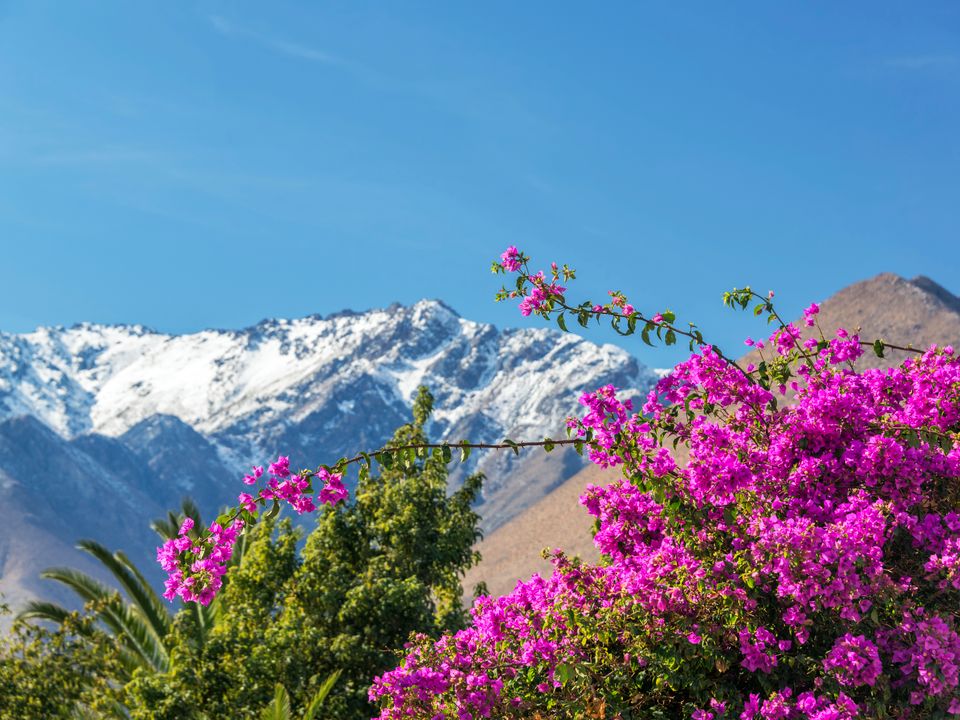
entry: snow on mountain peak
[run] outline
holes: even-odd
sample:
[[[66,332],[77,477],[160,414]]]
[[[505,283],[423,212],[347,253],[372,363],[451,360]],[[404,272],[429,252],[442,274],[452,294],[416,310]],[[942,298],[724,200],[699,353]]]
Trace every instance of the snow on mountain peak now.
[[[31,414],[68,439],[91,431],[116,437],[153,415],[175,416],[217,444],[230,458],[249,460],[277,449],[265,446],[286,429],[319,413],[339,413],[344,388],[361,385],[380,395],[386,405],[409,405],[418,385],[427,383],[437,399],[434,423],[444,433],[469,424],[468,418],[485,417],[489,433],[561,431],[563,417],[576,410],[576,392],[607,381],[640,392],[656,378],[619,347],[593,344],[577,336],[544,329],[503,330],[462,318],[441,300],[422,300],[412,305],[284,320],[267,320],[243,330],[208,330],[180,335],[159,333],[139,325],[100,325],[85,322],[68,328],[51,327],[24,334],[0,333],[0,418]]]

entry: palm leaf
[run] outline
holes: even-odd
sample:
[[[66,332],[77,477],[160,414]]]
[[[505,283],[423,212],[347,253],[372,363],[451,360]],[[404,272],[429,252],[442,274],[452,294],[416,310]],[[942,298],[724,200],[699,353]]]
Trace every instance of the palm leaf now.
[[[72,613],[61,606],[50,602],[33,600],[28,602],[24,608],[15,616],[15,622],[24,622],[28,620],[35,620],[48,621],[60,624],[64,622]]]
[[[185,517],[189,517],[193,519],[196,525],[202,526],[201,514],[198,507],[191,497],[184,497],[181,501],[181,508],[179,514],[168,510],[167,517],[155,519],[150,523],[150,527],[164,540],[177,537],[182,522]]]
[[[261,720],[291,720],[291,710],[289,696],[286,690],[281,684],[277,684],[273,700],[264,709],[261,714]]]
[[[317,720],[317,714],[332,689],[340,676],[341,671],[337,670],[329,675],[317,691],[306,710],[302,720]]]
[[[111,573],[150,625],[158,640],[162,639],[170,631],[171,619],[164,604],[139,571],[121,550],[112,554],[104,545],[92,540],[82,540],[77,543],[77,548],[91,555],[101,562]]]
[[[140,659],[140,664],[152,670],[164,672],[170,662],[162,642],[162,638],[157,635],[144,616],[135,606],[128,605],[123,602],[118,592],[86,574],[71,568],[50,568],[41,573],[42,577],[55,580],[69,587],[86,602],[95,602],[99,603],[98,616],[105,626]]]

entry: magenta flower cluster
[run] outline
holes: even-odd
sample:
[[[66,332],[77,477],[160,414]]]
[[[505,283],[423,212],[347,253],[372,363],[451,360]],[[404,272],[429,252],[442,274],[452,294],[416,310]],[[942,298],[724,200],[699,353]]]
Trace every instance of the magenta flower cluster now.
[[[279,456],[267,469],[267,480],[255,496],[248,493],[239,493],[237,510],[220,517],[203,532],[194,532],[194,522],[190,517],[184,520],[177,537],[169,539],[157,550],[157,560],[168,575],[165,585],[164,597],[171,601],[178,597],[187,602],[199,602],[206,606],[213,600],[220,588],[238,536],[247,526],[255,522],[261,507],[269,502],[289,504],[298,514],[315,511],[316,507],[312,493],[312,478],[319,478],[323,484],[317,498],[320,503],[333,506],[344,501],[349,494],[342,482],[342,475],[322,468],[315,472],[291,473],[289,457]],[[263,466],[255,466],[242,478],[245,484],[254,485],[264,477]]]
[[[187,601],[209,605],[222,585],[222,579],[233,553],[233,548],[239,532],[244,526],[243,520],[238,518],[225,527],[215,522],[210,525],[207,532],[202,538],[195,540],[190,535],[195,523],[189,516],[182,523],[178,537],[166,541],[157,551],[157,560],[169,576],[165,583],[164,597],[172,601],[178,596]]]
[[[382,720],[548,716],[550,706],[588,717],[608,696],[677,712],[673,717],[837,720],[872,717],[914,719],[960,715],[960,641],[956,614],[960,603],[960,362],[951,347],[931,348],[890,370],[855,370],[864,345],[856,335],[840,330],[831,338],[809,336],[787,323],[757,346],[798,367],[790,386],[758,382],[758,368],[740,369],[706,344],[659,382],[638,413],[608,385],[580,398],[586,414],[569,422],[569,432],[583,440],[593,463],[622,469],[624,477],[603,487],[589,487],[581,501],[598,522],[595,543],[607,559],[593,566],[555,554],[553,575],[520,583],[507,597],[478,599],[469,628],[436,640],[417,638],[398,667],[378,677],[369,695],[380,704]],[[815,327],[819,308],[812,304],[804,314],[806,327]]]
[[[543,310],[549,301],[556,299],[562,299],[566,289],[558,284],[556,280],[548,282],[542,271],[530,277],[531,287],[528,294],[524,296],[519,305],[521,315],[528,316],[534,312]]]
[[[863,635],[854,636],[848,633],[838,639],[823,661],[824,670],[834,675],[841,686],[875,685],[883,670],[878,647]]]

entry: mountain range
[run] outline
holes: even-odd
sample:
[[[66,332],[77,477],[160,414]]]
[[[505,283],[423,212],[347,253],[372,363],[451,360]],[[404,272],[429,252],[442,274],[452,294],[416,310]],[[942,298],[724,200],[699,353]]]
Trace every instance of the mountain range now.
[[[23,334],[0,333],[0,497],[6,516],[0,527],[0,592],[13,607],[34,596],[64,602],[72,598],[38,574],[45,566],[69,565],[98,576],[100,568],[72,546],[80,538],[92,538],[128,552],[153,580],[161,579],[152,554],[158,540],[147,525],[190,495],[209,517],[242,489],[238,479],[250,464],[264,464],[280,453],[291,455],[293,466],[313,466],[355,451],[379,447],[406,420],[417,385],[427,384],[437,401],[429,432],[436,439],[492,441],[562,435],[565,416],[577,410],[578,393],[609,382],[635,395],[643,394],[659,376],[621,349],[546,329],[503,330],[462,318],[441,301],[425,300],[414,305],[287,320],[266,320],[250,328],[169,335],[137,325],[50,327]],[[483,579],[494,593],[507,591],[517,580],[549,568],[539,550],[556,547],[592,559],[591,519],[576,500],[585,486],[617,476],[585,465],[574,452],[474,454],[466,467],[453,466],[452,485],[477,468],[488,474],[480,509],[487,537],[479,546],[485,561],[467,575],[466,587]],[[886,273],[843,289],[821,305],[821,326],[860,329],[862,336],[923,347],[935,342],[960,345],[960,299],[927,278],[906,279]],[[866,354],[861,365],[884,365],[901,360],[893,350],[884,361]]]
[[[313,467],[361,449],[377,449],[406,421],[416,388],[425,383],[436,398],[429,432],[434,439],[494,442],[507,438],[562,436],[565,416],[576,410],[578,393],[608,382],[639,395],[655,381],[657,375],[620,348],[545,329],[504,330],[462,318],[440,301],[424,300],[413,305],[288,320],[267,320],[244,330],[212,330],[180,335],[163,334],[138,325],[46,327],[24,334],[0,333],[0,497],[7,519],[0,527],[0,591],[14,608],[30,596],[67,600],[54,584],[39,579],[38,572],[51,565],[71,565],[96,575],[100,570],[72,546],[86,536],[127,552],[154,579],[160,579],[152,557],[157,538],[148,527],[149,521],[178,506],[182,496],[191,495],[208,517],[244,489],[238,480],[250,464],[265,464],[282,452],[298,467]],[[453,485],[478,467],[488,475],[479,509],[487,532],[496,529],[582,469],[582,460],[572,451],[549,454],[475,454],[467,466],[454,468]]]

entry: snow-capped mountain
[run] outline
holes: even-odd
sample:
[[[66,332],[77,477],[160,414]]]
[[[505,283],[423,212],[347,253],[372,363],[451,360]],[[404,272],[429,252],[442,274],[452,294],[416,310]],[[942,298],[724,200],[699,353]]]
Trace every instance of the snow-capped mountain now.
[[[140,326],[79,325],[69,328],[41,328],[32,334],[0,334],[0,419],[30,414],[67,439],[93,432],[116,437],[151,415],[172,415],[213,441],[227,462],[247,463],[289,448],[278,443],[295,428],[310,435],[293,441],[310,449],[332,443],[331,435],[343,435],[344,420],[369,422],[361,410],[371,404],[397,410],[403,419],[418,384],[428,384],[437,399],[434,428],[444,436],[482,416],[493,434],[558,431],[563,418],[575,409],[576,392],[610,380],[625,388],[642,389],[655,377],[621,349],[544,329],[505,330],[466,320],[439,301],[421,301],[413,306],[293,320],[269,320],[242,331],[207,331],[179,336],[157,333]],[[354,438],[346,436],[344,447],[356,448]]]
[[[279,453],[289,454],[295,466],[314,466],[360,449],[379,448],[397,426],[409,420],[409,406],[419,384],[428,385],[437,400],[430,433],[436,439],[490,441],[564,436],[564,418],[577,410],[578,393],[608,383],[639,394],[657,378],[622,349],[545,329],[502,330],[462,318],[441,302],[424,300],[412,306],[285,320],[269,320],[243,330],[167,335],[139,326],[82,325],[45,328],[26,334],[0,334],[0,496],[20,508],[37,533],[53,523],[61,544],[92,534],[105,543],[148,552],[153,540],[146,523],[188,493],[209,512],[234,499],[240,488],[236,480],[250,463],[266,463]],[[473,455],[488,477],[480,510],[487,530],[497,527],[582,467],[576,455],[556,453]],[[0,531],[0,590],[6,584],[18,541]],[[118,534],[111,519],[122,513],[126,530]],[[140,528],[144,540],[135,542],[129,534]],[[456,468],[454,482],[465,471]]]

